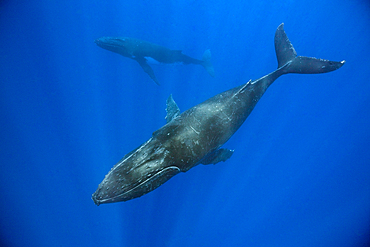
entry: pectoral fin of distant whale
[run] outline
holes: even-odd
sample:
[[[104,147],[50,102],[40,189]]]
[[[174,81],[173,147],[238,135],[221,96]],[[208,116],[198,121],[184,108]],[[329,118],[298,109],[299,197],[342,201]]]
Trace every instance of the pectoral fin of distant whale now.
[[[152,69],[148,64],[146,59],[143,57],[137,57],[133,59],[136,60],[140,65],[143,69],[157,85],[160,85],[155,75],[153,70]]]
[[[211,76],[214,77],[215,75],[214,69],[211,61],[211,53],[209,49],[205,51],[202,58],[202,65]]]
[[[167,114],[165,118],[167,121],[167,123],[171,122],[171,121],[179,115],[180,115],[180,110],[176,103],[173,99],[172,94],[168,97],[166,104],[166,110]]]
[[[205,165],[214,164],[218,163],[222,161],[224,162],[231,157],[234,152],[234,150],[232,150],[221,148],[223,149],[218,149],[210,153],[203,158],[200,162],[200,163]]]

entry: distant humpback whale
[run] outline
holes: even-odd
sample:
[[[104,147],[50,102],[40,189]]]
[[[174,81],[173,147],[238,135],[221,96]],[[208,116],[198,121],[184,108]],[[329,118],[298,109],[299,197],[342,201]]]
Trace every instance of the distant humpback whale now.
[[[109,203],[129,200],[143,195],[155,189],[180,172],[185,172],[199,164],[215,164],[221,161],[226,161],[233,154],[232,150],[220,148],[238,129],[244,122],[266,90],[279,76],[289,73],[313,74],[333,71],[341,67],[346,61],[337,62],[307,57],[297,56],[296,52],[289,40],[281,24],[277,29],[275,36],[275,47],[278,63],[278,69],[271,73],[256,80],[251,80],[242,85],[219,94],[189,109],[181,114],[171,95],[167,101],[167,124],[155,132],[149,140],[122,158],[110,171],[105,177],[92,197],[95,204]]]
[[[214,77],[214,71],[213,66],[211,62],[211,53],[209,49],[204,52],[202,60],[195,59],[183,54],[181,50],[171,50],[165,47],[145,41],[134,38],[125,37],[121,38],[117,37],[103,37],[96,40],[95,39],[95,43],[99,46],[107,50],[117,53],[121,55],[132,59],[138,62],[143,69],[150,77],[155,83],[159,85],[159,83],[152,69],[148,63],[162,63],[169,64],[173,63],[194,64],[198,64],[203,66],[212,77]]]

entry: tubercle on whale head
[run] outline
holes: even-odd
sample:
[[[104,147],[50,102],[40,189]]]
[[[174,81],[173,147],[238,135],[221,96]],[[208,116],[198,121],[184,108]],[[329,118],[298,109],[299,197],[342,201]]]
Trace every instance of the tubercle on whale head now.
[[[124,46],[126,42],[126,38],[114,37],[102,37],[100,38],[99,38],[94,41],[97,45],[102,46],[106,45],[117,46]]]
[[[170,166],[172,167],[167,167],[160,171],[159,171],[152,176],[141,182],[129,190],[115,196],[105,198],[104,192],[102,193],[99,192],[99,188],[93,195],[92,198],[94,202],[98,206],[103,203],[111,203],[115,202],[126,201],[139,197],[148,193],[157,188],[161,185],[180,172],[179,168],[175,166]],[[104,191],[104,189],[101,190]]]
[[[115,196],[110,197],[108,193],[109,187],[106,187],[106,193],[104,193],[104,185],[100,188],[93,194],[92,198],[94,202],[98,206],[103,203],[110,203],[130,200],[144,195],[157,188],[161,185],[180,172],[179,168],[175,166],[170,166],[172,167],[167,167],[159,171],[152,176],[141,182],[132,188],[126,191],[122,192],[122,194],[118,194]],[[115,189],[113,186],[111,190]]]
[[[155,189],[167,181],[172,177],[180,172],[180,169],[176,166],[170,164],[166,164],[166,157],[167,153],[165,149],[151,145],[150,140],[119,161],[106,176],[92,196],[92,199],[96,205],[130,200],[141,196]]]

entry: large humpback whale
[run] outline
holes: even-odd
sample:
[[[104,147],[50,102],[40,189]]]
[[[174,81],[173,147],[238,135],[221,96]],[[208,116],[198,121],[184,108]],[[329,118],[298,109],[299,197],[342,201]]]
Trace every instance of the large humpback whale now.
[[[221,161],[226,161],[233,154],[232,150],[220,148],[238,129],[244,122],[266,90],[279,76],[289,73],[314,74],[330,72],[341,67],[346,61],[337,62],[307,57],[297,56],[296,52],[289,40],[281,24],[277,29],[275,36],[275,49],[278,62],[278,69],[267,75],[255,80],[251,80],[244,84],[219,94],[189,109],[181,114],[171,95],[167,101],[167,124],[153,133],[152,137],[146,142],[125,156],[111,169],[92,196],[93,201],[97,204],[125,201],[139,197],[155,189],[180,172],[185,172],[199,164],[215,164]]]
[[[171,50],[165,47],[145,41],[134,38],[124,37],[125,38],[113,37],[103,37],[96,40],[95,39],[95,43],[99,46],[110,51],[117,53],[121,55],[132,59],[138,62],[139,64],[155,83],[159,85],[159,83],[152,69],[148,63],[163,63],[168,64],[173,63],[194,64],[198,64],[203,66],[212,77],[214,76],[214,70],[211,61],[211,53],[209,49],[204,52],[202,60],[195,59],[183,54],[181,50]]]

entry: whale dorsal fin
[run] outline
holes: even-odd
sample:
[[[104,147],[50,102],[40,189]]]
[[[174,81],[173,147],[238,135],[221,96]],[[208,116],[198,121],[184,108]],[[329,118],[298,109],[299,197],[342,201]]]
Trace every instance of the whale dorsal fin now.
[[[168,98],[166,102],[166,110],[167,114],[165,118],[167,121],[167,123],[171,122],[171,121],[179,115],[180,115],[180,110],[176,103],[173,99],[172,94],[168,97]]]

